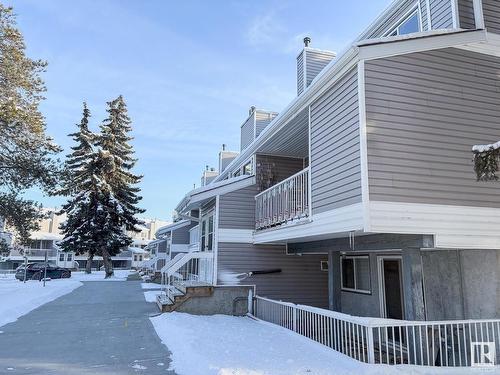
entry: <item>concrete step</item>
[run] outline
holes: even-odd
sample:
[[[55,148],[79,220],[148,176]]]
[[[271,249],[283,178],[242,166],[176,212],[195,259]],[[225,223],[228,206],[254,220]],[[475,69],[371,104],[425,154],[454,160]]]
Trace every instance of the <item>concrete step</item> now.
[[[174,311],[186,301],[191,298],[206,297],[212,296],[213,292],[213,286],[203,283],[189,281],[189,282],[176,283],[175,286],[171,286],[171,288],[175,288],[176,291],[173,291],[173,301],[168,298],[158,302],[158,306],[162,312],[169,312]]]

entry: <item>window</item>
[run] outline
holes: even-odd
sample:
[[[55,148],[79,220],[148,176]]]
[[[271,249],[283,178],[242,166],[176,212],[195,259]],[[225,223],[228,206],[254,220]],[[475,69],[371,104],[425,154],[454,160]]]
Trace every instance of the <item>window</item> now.
[[[343,290],[353,291],[363,293],[371,293],[370,273],[369,258],[368,256],[345,256],[341,258],[341,286]]]
[[[243,174],[246,175],[251,175],[253,171],[252,164],[251,160],[250,162],[249,162],[243,166]]]
[[[67,254],[67,260],[68,262],[72,260],[72,254]]]
[[[320,267],[321,271],[328,271],[328,261],[321,261],[320,263]]]
[[[208,214],[202,218],[201,223],[201,251],[213,251],[214,231],[214,217],[213,213]]]
[[[59,256],[59,260],[60,262],[64,262],[65,258],[65,254],[63,253],[62,252]]]
[[[233,177],[236,177],[241,175],[241,170],[237,170],[237,171],[233,173]]]
[[[137,255],[134,255],[134,261],[137,261],[138,260]]]
[[[403,35],[421,31],[420,30],[420,21],[419,12],[416,8],[409,16],[404,19],[394,28],[386,35],[391,36]]]

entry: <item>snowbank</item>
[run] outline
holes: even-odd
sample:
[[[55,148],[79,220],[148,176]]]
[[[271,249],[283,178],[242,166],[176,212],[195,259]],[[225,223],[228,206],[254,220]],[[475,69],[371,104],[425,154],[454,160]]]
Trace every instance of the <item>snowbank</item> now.
[[[159,284],[154,283],[150,282],[152,283],[141,283],[142,290],[143,289],[160,289],[163,287]]]
[[[146,302],[156,302],[157,298],[157,296],[162,292],[159,290],[151,290],[153,291],[148,291],[144,292],[144,294]]]
[[[432,374],[443,375],[463,375],[472,373],[470,369],[437,369],[425,367],[405,366],[369,365],[361,363],[283,328],[266,323],[256,321],[246,317],[233,317],[220,315],[210,316],[197,316],[173,312],[150,318],[159,337],[171,352],[171,369],[180,375],[290,375],[294,374],[321,375],[333,374],[338,375],[409,375],[428,375]]]
[[[71,279],[82,281],[125,281],[130,273],[136,272],[129,270],[114,270],[114,276],[105,280],[105,271],[94,271],[90,274],[86,274],[84,271],[72,272]]]
[[[28,281],[24,283],[12,278],[2,278],[0,281],[0,326],[16,321],[20,317],[44,304],[49,302],[72,291],[83,284],[79,281],[68,279],[52,280],[47,282],[44,288],[42,282],[36,281]]]

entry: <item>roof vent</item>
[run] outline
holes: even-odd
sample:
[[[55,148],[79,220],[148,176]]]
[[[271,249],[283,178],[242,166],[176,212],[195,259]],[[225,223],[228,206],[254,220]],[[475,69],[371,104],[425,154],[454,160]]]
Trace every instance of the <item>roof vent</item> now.
[[[305,47],[309,47],[310,42],[311,44],[311,39],[310,37],[306,37],[303,39],[304,45]]]

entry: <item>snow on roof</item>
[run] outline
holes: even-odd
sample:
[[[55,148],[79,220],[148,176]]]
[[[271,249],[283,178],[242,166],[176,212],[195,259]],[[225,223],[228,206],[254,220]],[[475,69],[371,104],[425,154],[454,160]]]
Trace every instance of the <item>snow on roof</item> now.
[[[495,150],[500,149],[500,141],[497,141],[496,143],[480,145],[475,145],[472,147],[472,151],[475,152],[480,153],[488,151],[491,151]]]
[[[182,228],[190,224],[192,220],[184,219],[179,221],[178,221],[168,225],[161,227],[156,231],[155,235],[158,236],[165,234],[167,232]]]
[[[143,254],[147,252],[144,249],[136,247],[128,247],[128,250],[132,252],[132,253],[139,254]]]
[[[214,182],[202,187],[194,189],[187,193],[183,200],[178,205],[176,209],[178,212],[182,212],[190,203],[197,203],[216,196],[217,195],[225,194],[231,191],[237,190],[254,183],[255,177],[252,175],[244,175],[240,176],[234,177],[220,181]]]
[[[30,239],[35,240],[60,240],[64,237],[60,234],[47,232],[41,232],[37,231],[30,234]]]

